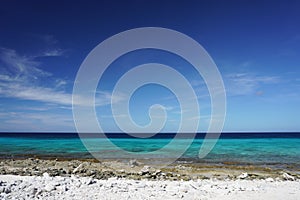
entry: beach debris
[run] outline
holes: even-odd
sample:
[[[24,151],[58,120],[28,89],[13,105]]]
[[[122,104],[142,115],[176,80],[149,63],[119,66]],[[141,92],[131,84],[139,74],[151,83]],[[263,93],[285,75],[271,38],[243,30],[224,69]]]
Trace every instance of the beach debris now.
[[[194,189],[197,190],[198,188],[192,184],[189,185]]]
[[[243,179],[244,179],[248,177],[248,173],[246,172],[244,173],[243,173],[236,178]]]
[[[287,173],[283,173],[283,175],[282,175],[284,179],[284,180],[288,180],[295,181],[295,177],[292,176]]]

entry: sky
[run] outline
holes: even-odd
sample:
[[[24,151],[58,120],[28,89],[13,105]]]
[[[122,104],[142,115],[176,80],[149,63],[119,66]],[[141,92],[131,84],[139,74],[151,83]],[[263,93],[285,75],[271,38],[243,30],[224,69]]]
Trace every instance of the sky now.
[[[0,132],[76,132],[72,111],[72,91],[77,72],[85,58],[97,45],[113,35],[130,29],[142,27],[162,27],[178,31],[192,38],[202,45],[214,61],[223,79],[227,98],[227,109],[223,132],[267,132],[300,131],[300,25],[300,1],[230,1],[171,1],[147,0],[125,1],[27,1],[1,0],[0,6]],[[140,64],[154,62],[165,64],[179,71],[189,80],[196,94],[200,107],[200,117],[199,132],[207,131],[211,110],[211,104],[209,94],[203,78],[197,74],[190,64],[172,53],[153,49],[145,49],[131,52],[118,58],[108,68],[99,82],[95,93],[97,118],[105,132],[116,132],[120,131],[114,120],[111,109],[112,90],[120,77],[129,70]],[[139,88],[131,97],[129,107],[130,115],[137,125],[143,126],[149,123],[148,109],[154,104],[161,104],[165,109],[168,116],[163,132],[175,132],[178,128],[182,111],[173,93],[167,88],[154,84]],[[120,95],[119,101],[123,100]]]

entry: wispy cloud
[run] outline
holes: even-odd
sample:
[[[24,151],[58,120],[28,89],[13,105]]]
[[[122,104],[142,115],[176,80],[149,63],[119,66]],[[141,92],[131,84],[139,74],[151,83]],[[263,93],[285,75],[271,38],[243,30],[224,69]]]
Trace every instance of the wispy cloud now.
[[[34,59],[34,57],[24,56],[18,54],[15,50],[3,48],[0,48],[0,60],[2,61],[2,65],[1,70],[2,78],[4,78],[9,81],[9,80],[14,81],[18,81],[26,79],[36,79],[39,77],[51,76],[51,73],[42,70],[37,67],[41,64],[39,62]]]
[[[15,50],[3,48],[0,48],[0,60],[1,64],[0,85],[0,96],[5,97],[22,99],[23,100],[32,100],[47,103],[53,103],[68,106],[72,105],[72,93],[68,93],[64,88],[68,81],[62,79],[56,78],[50,73],[39,68],[41,64],[35,60],[36,56],[29,56],[19,55]],[[96,106],[102,106],[110,104],[111,100],[111,94],[108,92],[98,92],[97,97]],[[86,102],[83,96],[80,101],[76,102],[83,106]],[[120,96],[115,96],[115,101],[119,101],[123,98]]]
[[[280,82],[280,78],[277,76],[261,76],[248,73],[238,73],[234,74],[228,74],[224,76],[224,79],[226,91],[228,95],[246,95],[257,94],[257,92],[261,92],[263,91],[258,91],[260,87],[263,84],[276,84]]]
[[[51,49],[53,50],[48,50],[43,52],[40,56],[44,57],[48,57],[63,56],[65,52],[65,51],[61,49]]]
[[[55,37],[54,35],[48,34],[30,34],[30,40],[38,41],[39,48],[38,46],[39,51],[40,52],[36,53],[35,57],[48,57],[65,56],[66,52],[68,52],[68,50],[64,49],[61,48],[59,42]]]
[[[71,104],[71,95],[66,93],[62,91],[57,91],[51,88],[36,86],[24,86],[19,83],[13,84],[6,84],[0,83],[1,90],[0,91],[0,95],[2,95],[6,97],[11,97],[26,100],[32,100],[44,102],[55,103],[60,104],[67,105]]]
[[[102,106],[109,105],[112,103],[110,102],[117,103],[118,103],[122,101],[126,100],[126,98],[129,98],[126,95],[119,92],[114,94],[114,97],[110,92],[106,91],[97,91],[95,97],[95,105],[98,106]]]
[[[2,123],[1,126],[1,130],[10,131],[22,131],[26,130],[37,131],[74,131],[75,129],[73,120],[72,115],[66,114],[61,114],[49,113],[49,112],[46,114],[42,113],[20,112],[4,112],[0,113],[0,119]]]
[[[0,96],[10,97],[28,100],[35,100],[39,101],[55,103],[64,104],[71,104],[71,95],[64,92],[56,90],[55,87],[45,87],[41,86],[41,82],[45,82],[45,78],[51,77],[52,74],[39,68],[41,64],[35,60],[35,56],[25,56],[19,55],[16,51],[11,49],[1,48],[0,51],[0,59],[2,63],[1,69],[0,82]],[[56,85],[58,87],[66,83],[66,81],[59,79],[55,79],[53,83],[48,83],[51,85]]]

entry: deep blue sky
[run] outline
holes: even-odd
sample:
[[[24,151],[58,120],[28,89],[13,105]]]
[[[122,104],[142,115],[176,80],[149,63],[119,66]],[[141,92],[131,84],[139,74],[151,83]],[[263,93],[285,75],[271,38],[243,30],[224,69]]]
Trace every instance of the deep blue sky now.
[[[227,95],[227,114],[224,131],[300,131],[299,115],[300,111],[300,5],[299,1],[147,1],[75,1],[10,1],[2,0],[0,6],[0,131],[75,131],[72,115],[72,89],[76,74],[83,60],[94,47],[110,36],[129,29],[148,26],[169,28],[184,33],[199,42],[207,51],[214,60],[223,78]],[[201,107],[200,131],[206,131],[210,108],[207,90],[200,78],[196,79],[193,72],[186,63],[172,55],[157,51],[144,51],[122,57],[114,63],[100,82],[98,89],[100,103],[97,109],[99,119],[104,125],[106,131],[119,131],[112,119],[109,105],[112,86],[123,71],[120,66],[134,67],[133,64],[156,60],[177,68],[183,68],[182,73],[187,76],[197,93]],[[164,131],[177,131],[180,113],[177,102],[169,91],[158,86],[145,86],[135,93],[131,102],[133,119],[140,125],[148,124],[147,112],[150,105],[160,103],[167,108],[169,119]]]

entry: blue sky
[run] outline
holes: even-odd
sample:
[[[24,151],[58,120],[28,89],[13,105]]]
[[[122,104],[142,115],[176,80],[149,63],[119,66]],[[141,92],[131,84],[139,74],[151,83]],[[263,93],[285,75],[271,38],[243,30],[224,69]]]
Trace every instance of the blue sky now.
[[[300,131],[299,115],[300,111],[300,25],[300,1],[144,1],[79,1],[75,3],[68,1],[5,1],[0,2],[0,131],[23,131],[72,132],[76,131],[72,114],[72,90],[77,71],[85,58],[94,47],[110,36],[129,29],[141,27],[163,27],[179,31],[193,38],[204,47],[216,63],[224,81],[227,97],[227,114],[223,131]],[[110,67],[99,82],[96,98],[98,103],[96,109],[99,121],[103,124],[104,130],[112,132],[119,131],[113,120],[110,108],[111,92],[114,85],[123,73],[139,64],[156,61],[174,67],[187,77],[197,94],[201,112],[199,132],[207,129],[211,106],[207,89],[201,77],[197,76],[189,64],[172,54],[156,50],[144,50],[130,53],[119,58]],[[168,119],[163,131],[172,132],[177,130],[181,114],[178,102],[170,91],[158,85],[148,85],[135,92],[130,102],[130,111],[135,122],[140,125],[145,125],[149,122],[148,109],[153,104],[160,103],[166,108]]]

